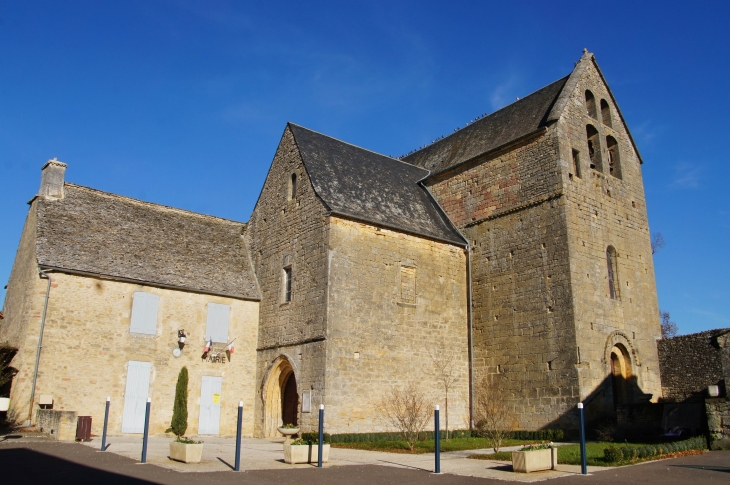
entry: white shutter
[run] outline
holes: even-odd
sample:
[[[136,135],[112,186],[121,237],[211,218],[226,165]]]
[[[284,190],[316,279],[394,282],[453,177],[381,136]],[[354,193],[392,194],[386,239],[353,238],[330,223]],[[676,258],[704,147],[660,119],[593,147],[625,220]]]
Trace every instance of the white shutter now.
[[[135,292],[133,296],[132,313],[131,317],[130,332],[144,334],[155,335],[156,333],[159,303],[160,298],[158,296],[144,292]]]
[[[124,433],[143,433],[147,399],[149,395],[149,386],[152,364],[149,362],[129,361],[127,367],[127,379],[124,400],[122,431]]]
[[[209,303],[207,310],[206,340],[210,339],[214,342],[221,343],[228,343],[228,330],[230,310],[230,306],[221,304]]]
[[[222,377],[204,376],[202,378],[198,435],[218,435],[220,426],[221,393],[222,387]]]

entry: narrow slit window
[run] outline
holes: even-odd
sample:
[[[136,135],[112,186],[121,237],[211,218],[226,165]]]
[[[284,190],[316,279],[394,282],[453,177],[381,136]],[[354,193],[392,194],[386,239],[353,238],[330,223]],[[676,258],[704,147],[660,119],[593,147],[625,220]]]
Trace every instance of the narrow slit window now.
[[[292,292],[292,270],[291,266],[290,266],[283,269],[283,302],[287,303],[291,302]]]
[[[581,178],[580,157],[579,151],[575,150],[572,150],[572,154],[574,170],[575,175],[577,178]]]
[[[617,255],[614,247],[608,246],[606,253],[607,268],[608,276],[609,294],[611,299],[617,300],[619,299],[618,286],[615,284],[618,280]]]
[[[585,98],[586,106],[587,113],[591,118],[598,119],[596,107],[596,102],[595,98],[593,94],[590,90],[586,90],[585,94]]]
[[[586,131],[588,150],[590,161],[590,168],[602,171],[602,163],[601,152],[600,137],[595,127],[591,125],[587,125]]]
[[[293,200],[296,198],[297,190],[297,176],[294,172],[290,177],[289,190],[289,200]]]
[[[606,100],[602,99],[600,103],[601,112],[601,116],[602,122],[605,126],[612,127],[611,115],[610,108]]]

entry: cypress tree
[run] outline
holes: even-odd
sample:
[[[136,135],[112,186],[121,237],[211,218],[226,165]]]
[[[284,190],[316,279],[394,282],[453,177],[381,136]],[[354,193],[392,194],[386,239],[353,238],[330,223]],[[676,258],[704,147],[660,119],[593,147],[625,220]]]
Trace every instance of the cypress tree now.
[[[187,408],[187,401],[188,371],[186,367],[183,367],[180,372],[177,381],[172,420],[171,421],[171,427],[165,432],[172,432],[179,438],[184,435],[187,429],[187,421],[188,417]]]

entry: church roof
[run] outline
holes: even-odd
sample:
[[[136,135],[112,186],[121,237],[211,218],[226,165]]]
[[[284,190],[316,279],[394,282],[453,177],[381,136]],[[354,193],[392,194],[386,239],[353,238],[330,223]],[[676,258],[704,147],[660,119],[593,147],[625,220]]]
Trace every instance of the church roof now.
[[[428,170],[358,147],[294,124],[288,123],[300,152],[305,167],[317,194],[330,210],[335,214],[434,239],[461,245],[466,243],[435,201],[424,187],[417,182],[429,175]]]
[[[141,201],[65,182],[65,196],[59,199],[37,198],[37,223],[36,250],[39,265],[75,273],[95,275],[127,281],[244,299],[259,300],[260,296],[242,235],[247,224]]]
[[[422,149],[403,158],[407,162],[430,170],[435,174],[445,171],[482,154],[492,151],[533,133],[545,126],[552,107],[570,76],[566,76],[519,100],[487,116]]]

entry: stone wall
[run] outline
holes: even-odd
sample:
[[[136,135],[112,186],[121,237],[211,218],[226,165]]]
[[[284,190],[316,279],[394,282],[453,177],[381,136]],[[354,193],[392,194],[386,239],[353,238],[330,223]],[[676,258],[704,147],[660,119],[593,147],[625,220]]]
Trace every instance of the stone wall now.
[[[8,284],[3,310],[6,319],[0,321],[0,343],[6,342],[19,350],[10,365],[20,371],[12,381],[11,393],[18,395],[30,395],[34,365],[36,354],[43,307],[44,296],[47,288],[47,280],[41,279],[39,275],[35,257],[37,200],[32,202],[23,230]],[[13,400],[8,414],[9,418],[22,422],[33,418],[28,413],[28,402]]]
[[[664,400],[671,402],[678,402],[693,398],[701,398],[706,397],[707,386],[718,385],[723,392],[729,375],[723,373],[723,357],[727,358],[727,349],[722,345],[724,341],[723,337],[730,333],[730,329],[718,329],[699,333],[663,339],[657,342]]]
[[[542,134],[471,163],[464,165],[429,182],[429,188],[451,217],[460,227],[472,246],[473,319],[474,329],[474,364],[477,400],[482,379],[499,376],[510,401],[510,426],[521,429],[533,429],[556,424],[579,398],[575,369],[576,357],[569,278],[569,259],[557,160],[557,141],[553,131],[548,130]]]
[[[357,433],[392,430],[378,411],[378,403],[393,389],[403,389],[412,381],[428,396],[429,403],[441,405],[444,427],[445,392],[436,368],[451,361],[451,370],[456,379],[449,391],[449,429],[469,428],[469,391],[466,256],[461,248],[353,221],[331,217],[329,233],[329,275],[325,430],[331,433]]]
[[[294,368],[299,396],[305,390],[312,390],[312,407],[317,408],[323,401],[325,356],[327,268],[327,229],[325,208],[315,193],[304,167],[291,132],[287,126],[276,153],[258,201],[250,219],[247,232],[254,267],[262,293],[259,327],[256,408],[257,436],[262,434],[265,408],[262,391],[264,380],[273,363],[281,356],[286,356]],[[283,269],[288,266],[292,269],[292,294],[290,302],[283,302]],[[300,425],[305,428],[316,427],[316,417],[308,413],[301,416]],[[291,174],[297,175],[297,190],[294,198],[289,197]]]
[[[587,407],[589,413],[599,414],[613,411],[613,397],[610,379],[610,351],[615,344],[625,347],[630,358],[634,402],[650,396],[655,402],[661,395],[656,341],[660,336],[659,316],[649,230],[640,161],[606,85],[593,63],[588,61],[556,126],[559,142],[559,163],[565,196],[565,211],[577,349],[576,366],[579,376],[581,398],[592,400]],[[589,123],[597,128],[604,167],[590,168],[586,127]],[[592,118],[586,111],[585,92],[591,90],[599,107],[602,99],[608,103],[611,121]],[[606,250],[612,245],[617,252],[616,300],[609,296]],[[606,139],[609,135],[617,140],[620,157],[612,173],[609,169]],[[580,173],[574,169],[573,150],[578,154]]]
[[[202,376],[222,376],[220,435],[235,435],[238,403],[242,399],[246,410],[254,408],[258,303],[229,298],[198,294],[51,272],[53,280],[50,296],[36,391],[36,400],[41,395],[52,395],[55,410],[73,411],[80,415],[92,416],[92,433],[101,435],[106,397],[112,397],[108,430],[111,435],[121,434],[127,363],[132,360],[152,363],[149,394],[152,399],[150,434],[159,435],[170,425],[177,377],[183,365],[189,370],[188,403],[188,435],[196,435],[198,427],[200,391]],[[229,337],[236,338],[235,351],[228,363],[212,363],[201,360],[207,317],[207,303],[230,304]],[[156,335],[130,334],[130,322],[133,293],[137,291],[149,292],[160,297]],[[24,384],[33,376],[31,363],[20,368],[21,372],[16,378],[21,383],[12,387],[11,406],[26,414],[30,388]],[[177,330],[183,328],[187,333],[187,343],[181,357],[175,358],[171,351],[177,347]],[[34,355],[37,338],[36,328],[32,330],[20,347],[20,353],[28,352]],[[244,413],[243,433],[253,436],[253,413]],[[39,291],[35,298],[42,303],[43,293]]]
[[[730,449],[730,401],[726,399],[706,399],[705,406],[707,417],[707,421],[711,444],[711,449]]]

